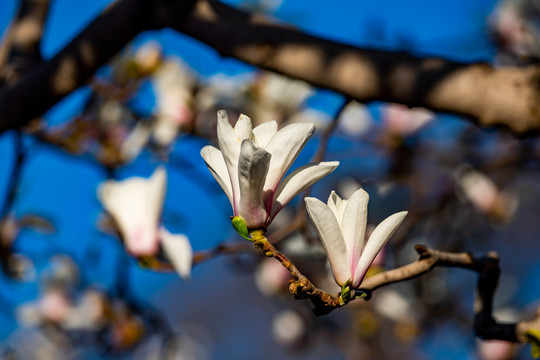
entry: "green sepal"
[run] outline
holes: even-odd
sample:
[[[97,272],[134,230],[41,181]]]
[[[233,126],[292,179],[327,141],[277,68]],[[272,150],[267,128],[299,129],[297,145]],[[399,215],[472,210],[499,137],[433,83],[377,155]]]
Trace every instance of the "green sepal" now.
[[[532,329],[528,330],[527,330],[525,334],[528,342],[531,344],[531,356],[536,359],[540,357],[540,330]]]
[[[354,291],[354,299],[363,298],[367,297],[368,295],[367,293],[361,290],[357,289],[355,290]]]
[[[351,293],[350,280],[347,281],[347,282],[342,285],[341,290],[340,296],[342,300],[344,303],[343,305],[347,303],[351,300]]]
[[[234,228],[240,236],[250,241],[252,241],[252,240],[249,236],[249,231],[246,223],[241,217],[237,216],[234,216],[231,221]]]

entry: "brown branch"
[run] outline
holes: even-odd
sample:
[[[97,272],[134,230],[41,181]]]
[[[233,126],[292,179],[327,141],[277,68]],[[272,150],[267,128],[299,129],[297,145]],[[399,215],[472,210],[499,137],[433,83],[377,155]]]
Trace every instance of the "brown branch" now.
[[[421,58],[402,53],[364,49],[311,36],[296,30],[253,17],[213,0],[197,0],[196,11],[189,13],[194,0],[118,0],[92,23],[85,30],[54,58],[38,67],[18,82],[0,93],[0,132],[19,126],[40,115],[76,88],[84,84],[91,75],[137,34],[145,30],[170,26],[211,46],[224,56],[235,58],[257,66],[308,82],[318,87],[334,90],[360,102],[376,100],[388,101],[462,115],[483,126],[502,125],[517,133],[540,130],[540,68],[536,67],[495,69],[485,64],[465,64],[434,58]],[[183,22],[182,15],[189,15],[187,20]]]
[[[2,82],[13,83],[26,71],[41,62],[40,44],[43,32],[45,21],[49,6],[49,0],[22,0],[16,18],[10,28],[10,35],[9,54],[6,62],[2,69]]]
[[[422,245],[416,245],[415,249],[420,255],[419,261],[366,278],[362,283],[362,287],[358,290],[368,295],[362,299],[369,300],[373,291],[381,287],[415,278],[429,272],[436,267],[453,267],[471,270],[479,274],[475,312],[474,328],[478,336],[485,339],[498,339],[513,342],[527,342],[526,332],[531,329],[540,330],[540,308],[536,318],[531,321],[506,324],[499,323],[492,317],[493,298],[499,278],[500,272],[498,256],[495,252],[490,252],[485,257],[475,258],[471,253],[452,253],[431,249]],[[255,246],[263,251],[265,255],[276,258],[291,274],[294,278],[290,283],[289,289],[292,294],[301,299],[309,298],[314,305],[314,313],[318,315],[324,315],[344,305],[347,301],[343,301],[340,294],[332,294],[316,287],[307,277],[303,275],[289,259],[268,242],[261,230],[255,230],[251,235]]]
[[[0,93],[0,133],[10,128],[21,126],[41,114],[77,88],[85,84],[94,72],[103,65],[136,35],[141,32],[147,30],[161,28],[173,22],[182,22],[183,18],[190,12],[194,0],[119,0],[114,3],[89,25],[69,44],[53,58],[37,67],[11,86],[5,87]]]
[[[470,118],[482,126],[503,125],[518,133],[540,129],[540,67],[515,68],[511,67],[496,69],[484,63],[466,64],[434,58],[419,58],[403,53],[364,49],[319,38],[253,17],[213,0],[199,0],[194,13],[186,22],[175,24],[174,28],[207,44],[218,51],[223,56],[236,58],[259,67],[280,73],[290,77],[306,81],[318,87],[334,90],[360,102],[379,100],[424,107],[437,111],[450,112]]]
[[[317,315],[324,315],[344,304],[339,294],[334,295],[316,287],[307,277],[303,275],[289,259],[282,253],[277,250],[267,239],[261,230],[256,230],[251,233],[252,240],[255,247],[263,251],[266,256],[273,257],[281,263],[291,274],[294,278],[289,285],[289,291],[299,299],[309,298],[314,305],[314,313]]]

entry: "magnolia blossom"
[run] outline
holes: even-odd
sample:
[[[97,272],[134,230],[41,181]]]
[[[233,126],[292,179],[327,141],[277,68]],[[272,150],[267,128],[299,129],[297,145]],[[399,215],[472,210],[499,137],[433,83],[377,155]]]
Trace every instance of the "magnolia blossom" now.
[[[163,206],[166,190],[166,172],[164,167],[158,167],[150,178],[133,177],[120,181],[108,180],[98,188],[98,195],[104,207],[114,219],[124,240],[127,251],[136,256],[153,255],[157,253],[159,248],[159,222]]]
[[[315,198],[307,197],[305,201],[308,212],[316,228],[328,256],[335,280],[341,287],[349,281],[353,289],[359,287],[369,267],[378,253],[393,234],[406,216],[406,211],[401,212],[391,215],[378,225],[372,233],[367,242],[364,241],[367,221],[367,207],[369,196],[363,189],[359,189],[347,200],[342,199],[333,191],[326,204]]]
[[[153,82],[156,93],[156,120],[153,131],[153,137],[157,144],[161,146],[168,146],[173,142],[182,126],[186,126],[193,118],[193,112],[190,105],[193,100],[193,90],[196,81],[194,76],[185,64],[180,60],[175,58],[171,58],[164,61],[155,73],[153,77]]]
[[[98,195],[105,208],[115,220],[129,253],[135,256],[152,256],[158,254],[160,242],[166,256],[171,262],[181,277],[185,279],[189,277],[192,264],[192,249],[188,238],[182,234],[171,234],[162,225],[160,228],[160,219],[166,191],[166,170],[160,165],[149,179],[135,177],[120,181],[110,180],[101,185],[98,191]]]
[[[315,130],[314,124],[298,123],[291,124],[278,131],[276,121],[266,122],[252,129],[251,119],[244,115],[240,116],[234,128],[230,124],[226,111],[218,111],[218,138],[220,149],[208,145],[201,150],[201,154],[214,177],[227,196],[233,208],[234,215],[242,218],[250,229],[266,227],[274,217],[288,202],[305,189],[331,172],[338,166],[339,162],[325,162],[303,165],[284,178],[285,174]]]

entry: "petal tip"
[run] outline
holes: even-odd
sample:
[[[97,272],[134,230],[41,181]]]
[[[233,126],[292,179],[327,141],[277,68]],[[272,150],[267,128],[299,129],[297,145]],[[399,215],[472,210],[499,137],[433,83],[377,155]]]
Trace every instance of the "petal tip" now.
[[[222,109],[223,110],[218,110],[217,114],[218,120],[227,121],[229,121],[227,111]]]

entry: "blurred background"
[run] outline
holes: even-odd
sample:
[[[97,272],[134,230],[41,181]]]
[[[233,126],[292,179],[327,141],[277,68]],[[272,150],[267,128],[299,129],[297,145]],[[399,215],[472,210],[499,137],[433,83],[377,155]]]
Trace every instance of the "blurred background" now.
[[[51,109],[25,132],[6,131],[0,137],[0,201],[2,221],[0,228],[0,353],[3,359],[460,359],[527,359],[529,348],[499,341],[484,342],[475,338],[472,328],[476,274],[462,269],[436,269],[423,277],[377,290],[369,302],[359,300],[322,318],[313,316],[309,302],[295,300],[287,291],[288,275],[277,262],[248,251],[230,225],[231,206],[198,154],[203,146],[216,143],[216,110],[226,109],[233,121],[243,112],[257,124],[276,119],[281,126],[295,121],[316,123],[317,131],[295,163],[303,164],[315,158],[342,162],[336,171],[312,187],[311,194],[325,201],[333,188],[345,199],[361,186],[370,194],[368,224],[375,225],[394,212],[408,210],[409,216],[370,269],[371,274],[417,260],[413,244],[425,244],[436,249],[482,255],[493,249],[501,256],[502,276],[496,296],[495,316],[505,322],[531,318],[540,304],[540,241],[540,143],[536,137],[517,138],[500,129],[481,129],[455,116],[396,104],[347,102],[343,96],[218,56],[215,50],[171,29],[141,33],[88,83]],[[323,2],[267,0],[229,0],[226,4],[294,26],[307,33],[361,47],[390,50],[460,61],[520,66],[537,61],[540,4],[536,1],[457,0],[450,2],[384,0]],[[201,255],[188,282],[169,272],[146,269],[126,252],[97,196],[98,186],[108,179],[124,179],[134,176],[149,177],[160,163],[167,168],[168,182],[162,221],[171,232],[186,234],[196,254]],[[298,199],[280,213],[269,230],[271,240],[323,289],[336,291],[321,244]],[[55,0],[50,5],[40,49],[45,60],[55,55],[109,4],[110,0],[82,1]],[[18,7],[17,1],[0,1],[0,31],[5,32]],[[214,254],[212,250],[224,244],[232,249],[229,254]]]

